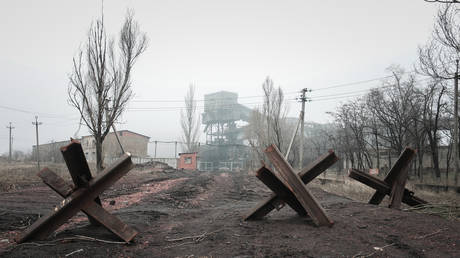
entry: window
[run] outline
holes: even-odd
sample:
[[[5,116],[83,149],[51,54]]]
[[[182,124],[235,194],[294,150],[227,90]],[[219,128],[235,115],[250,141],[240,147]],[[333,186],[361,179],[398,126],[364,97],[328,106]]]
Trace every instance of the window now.
[[[192,157],[185,157],[184,163],[187,164],[192,164]]]

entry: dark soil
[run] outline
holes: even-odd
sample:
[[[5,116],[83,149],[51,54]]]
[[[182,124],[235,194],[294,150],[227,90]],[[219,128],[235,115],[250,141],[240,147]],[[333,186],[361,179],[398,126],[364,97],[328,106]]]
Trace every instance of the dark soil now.
[[[274,211],[261,221],[243,221],[242,219],[257,203],[270,194],[269,190],[252,175],[241,172],[193,172],[175,171],[171,172],[151,171],[145,168],[132,171],[101,196],[105,208],[139,231],[133,243],[129,245],[117,243],[119,239],[102,227],[91,226],[81,212],[45,241],[15,244],[13,239],[40,216],[49,213],[62,199],[44,185],[30,185],[17,190],[0,193],[0,256],[11,257],[87,257],[302,257],[460,257],[460,223],[436,216],[390,209],[384,206],[376,206],[358,202],[310,186],[311,192],[321,203],[335,224],[331,227],[316,227],[309,218],[300,217],[287,206],[279,211]],[[82,240],[77,236],[87,236],[94,240]],[[116,243],[102,243],[93,239],[112,241]]]

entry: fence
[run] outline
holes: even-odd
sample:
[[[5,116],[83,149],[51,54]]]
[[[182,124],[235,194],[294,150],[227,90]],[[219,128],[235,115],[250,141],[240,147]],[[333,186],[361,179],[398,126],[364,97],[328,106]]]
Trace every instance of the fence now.
[[[240,161],[224,162],[208,162],[198,161],[198,169],[204,171],[219,171],[217,170],[224,171],[239,171],[243,169],[244,169],[244,162]]]

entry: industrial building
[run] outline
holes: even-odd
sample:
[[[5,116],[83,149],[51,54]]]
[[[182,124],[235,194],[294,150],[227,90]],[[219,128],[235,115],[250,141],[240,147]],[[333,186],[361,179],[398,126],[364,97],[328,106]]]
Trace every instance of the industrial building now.
[[[133,162],[140,163],[144,161],[148,156],[148,144],[150,137],[134,132],[127,130],[121,130],[117,132],[118,138],[123,147],[124,151],[131,153]],[[49,162],[63,162],[62,156],[60,150],[61,147],[70,143],[70,139],[65,141],[53,142],[39,145],[39,149],[40,161]],[[109,163],[121,156],[123,152],[122,152],[115,133],[111,132],[104,138],[103,147],[104,162]],[[81,142],[84,153],[88,162],[96,162],[96,146],[94,137],[91,134],[78,139]],[[32,148],[33,157],[36,159],[36,144]]]
[[[208,170],[227,169],[231,170],[244,168],[249,154],[249,147],[244,144],[244,139],[243,124],[248,122],[251,111],[251,109],[238,103],[238,94],[233,92],[222,91],[204,95],[204,111],[202,114],[202,122],[205,126],[204,131],[206,135],[206,144],[199,147],[199,170]]]

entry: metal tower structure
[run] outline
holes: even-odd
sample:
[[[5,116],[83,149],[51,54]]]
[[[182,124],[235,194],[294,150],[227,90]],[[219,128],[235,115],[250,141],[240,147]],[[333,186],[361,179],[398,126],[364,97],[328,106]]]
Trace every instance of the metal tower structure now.
[[[237,162],[241,168],[248,155],[247,146],[244,145],[244,134],[239,122],[248,122],[251,109],[238,103],[238,94],[226,91],[221,91],[209,94],[204,96],[204,111],[202,114],[202,122],[205,126],[204,131],[206,135],[206,145],[200,147],[200,160],[216,168],[226,167],[230,169]]]
[[[238,103],[238,94],[236,93],[225,91],[221,91],[216,93],[206,94],[204,98],[204,112],[202,115],[202,122],[205,126],[204,131],[206,134],[206,143],[211,145],[234,144],[242,144],[243,140],[241,136],[241,129],[237,127],[237,121],[248,121],[251,110],[248,108]]]

